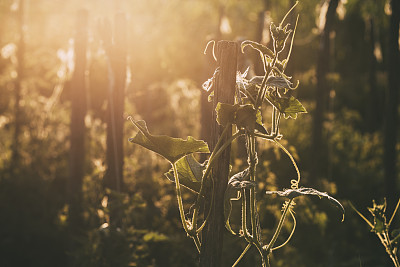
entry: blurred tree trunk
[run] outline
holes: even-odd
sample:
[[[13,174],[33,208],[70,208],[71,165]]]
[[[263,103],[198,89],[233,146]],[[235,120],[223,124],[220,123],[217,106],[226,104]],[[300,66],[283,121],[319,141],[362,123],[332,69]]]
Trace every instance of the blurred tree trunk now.
[[[222,264],[221,260],[223,243],[224,221],[224,195],[228,182],[230,158],[230,145],[221,155],[213,168],[212,173],[214,180],[214,197],[211,204],[212,194],[211,187],[206,193],[205,212],[211,209],[211,213],[202,233],[202,241],[200,257],[200,267],[220,267]],[[215,81],[213,106],[215,108],[218,102],[233,104],[236,85],[237,57],[238,47],[236,42],[220,41],[217,45],[216,53],[217,59],[217,64],[220,69]],[[213,150],[224,128],[217,124],[215,111],[213,113],[213,119],[212,140],[210,149]],[[225,137],[225,140],[231,136],[232,131],[228,131]]]
[[[266,25],[267,15],[270,11],[271,13],[272,6],[269,0],[265,0],[263,1],[264,5],[264,9],[258,14],[258,22],[256,30],[256,34],[255,41],[262,44],[267,45],[269,45],[268,44],[264,42],[265,37],[263,33],[268,32],[269,35],[269,30],[268,25]],[[254,62],[254,71],[256,75],[260,76],[264,75],[264,67],[259,55],[258,51],[247,51],[247,53],[251,53],[253,62]]]
[[[371,16],[368,20],[368,39],[370,44],[369,59],[370,63],[369,70],[369,103],[367,107],[366,113],[367,111],[368,124],[367,128],[369,132],[373,132],[378,130],[380,126],[381,110],[381,106],[380,99],[381,99],[378,92],[376,76],[377,62],[375,55],[375,26],[374,20]]]
[[[106,159],[107,167],[104,182],[105,186],[116,192],[120,192],[123,184],[123,124],[125,120],[123,116],[124,108],[124,102],[126,82],[127,58],[126,16],[122,13],[117,13],[115,18],[113,38],[111,35],[111,30],[109,29],[105,40],[107,54],[109,61],[109,92],[107,118],[107,136],[106,145],[107,143]],[[117,203],[118,199],[114,199],[110,197],[110,205],[115,204],[116,209],[110,207],[110,218],[117,227],[121,219]]]
[[[85,78],[86,64],[87,38],[87,32],[88,14],[87,10],[80,10],[77,15],[75,39],[74,40],[74,47],[75,67],[71,83],[71,121],[70,128],[71,132],[70,143],[70,168],[69,191],[69,199],[70,203],[69,212],[69,217],[71,228],[76,229],[82,227],[82,185],[84,173],[85,159],[85,124],[84,120],[86,115],[86,93]]]
[[[326,75],[328,74],[330,65],[330,36],[339,0],[329,0],[328,8],[325,17],[325,22],[324,27],[321,33],[316,73],[317,82],[316,95],[316,105],[313,116],[312,145],[312,162],[316,159],[319,161],[318,164],[312,164],[310,172],[311,179],[315,180],[318,175],[320,175],[325,165],[323,161],[324,157],[323,156],[324,149],[323,134],[323,129],[324,117],[328,104],[329,87],[327,83]]]
[[[24,16],[25,0],[20,0],[19,4],[19,8],[17,14],[17,21],[19,36],[18,46],[17,53],[17,77],[15,81],[14,96],[15,100],[14,107],[14,129],[12,146],[11,167],[12,171],[15,171],[16,167],[17,169],[20,158],[20,154],[19,147],[21,127],[21,120],[22,108],[20,104],[21,100],[21,84],[24,78],[24,59],[25,51]]]
[[[400,0],[392,0],[391,5],[392,13],[390,17],[389,37],[388,58],[388,90],[386,96],[385,115],[384,136],[384,169],[386,193],[388,204],[388,209],[389,211],[393,209],[399,196],[397,193],[397,171],[396,167],[397,161],[397,155],[396,151],[398,127],[398,108],[400,80],[400,66],[399,43],[400,4]]]

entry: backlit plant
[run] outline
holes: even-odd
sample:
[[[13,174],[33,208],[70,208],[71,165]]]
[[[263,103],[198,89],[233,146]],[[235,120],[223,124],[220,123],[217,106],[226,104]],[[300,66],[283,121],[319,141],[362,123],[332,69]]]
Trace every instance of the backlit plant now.
[[[327,198],[340,208],[344,212],[342,205],[335,199],[324,193],[311,188],[299,188],[300,178],[300,172],[293,157],[280,141],[283,137],[279,125],[282,117],[286,119],[296,119],[299,113],[306,113],[304,106],[292,95],[292,91],[297,89],[299,82],[293,83],[290,77],[285,74],[285,70],[290,58],[297,22],[295,28],[290,30],[290,24],[282,25],[292,8],[286,15],[278,26],[271,22],[270,31],[273,40],[272,49],[252,41],[244,41],[241,45],[242,52],[247,45],[259,52],[265,72],[264,76],[256,76],[246,80],[247,72],[243,73],[238,72],[236,78],[236,87],[235,104],[218,103],[216,107],[217,121],[225,129],[207,161],[200,163],[193,157],[192,153],[210,153],[208,145],[203,141],[189,137],[185,140],[178,138],[150,134],[144,121],[135,121],[130,117],[131,122],[140,130],[135,137],[128,139],[133,143],[138,144],[159,154],[171,163],[172,168],[165,176],[174,181],[176,186],[176,193],[182,225],[187,235],[193,239],[199,252],[201,245],[201,232],[208,220],[209,210],[202,211],[201,207],[205,196],[205,187],[212,187],[213,181],[211,171],[217,159],[228,146],[240,136],[244,136],[246,141],[248,167],[230,177],[225,195],[225,224],[228,231],[243,238],[247,245],[242,253],[232,265],[236,266],[245,254],[252,246],[256,247],[261,257],[262,266],[266,266],[271,252],[286,245],[294,233],[296,224],[294,213],[295,198],[304,195],[314,195]],[[256,141],[270,141],[285,152],[290,159],[297,174],[296,179],[291,180],[291,188],[283,191],[269,191],[265,194],[276,194],[287,199],[283,204],[281,217],[272,237],[269,242],[264,242],[258,216],[258,208],[256,195],[258,159]],[[190,219],[184,214],[181,186],[184,186],[197,194]],[[234,232],[230,225],[230,219],[232,206],[231,201],[241,201],[241,228],[238,233]],[[288,239],[282,245],[274,246],[288,215],[293,218],[294,224],[293,229]],[[214,82],[219,70],[217,69],[212,77],[202,86],[213,96]],[[270,110],[272,122],[268,130],[262,120],[262,112]],[[236,126],[235,131],[226,142],[222,141],[232,125]],[[281,54],[288,42],[292,35],[288,55],[282,59]],[[266,109],[263,105],[270,105],[272,109]]]
[[[389,221],[387,221],[386,212],[387,203],[385,199],[383,204],[377,204],[373,199],[373,206],[367,208],[373,217],[373,223],[369,220],[360,212],[355,208],[350,201],[350,205],[365,222],[369,225],[371,232],[374,232],[379,239],[381,243],[384,247],[388,255],[391,259],[395,267],[400,267],[398,256],[398,250],[400,243],[400,229],[396,229],[391,232],[391,226],[400,205],[400,198],[397,204]]]

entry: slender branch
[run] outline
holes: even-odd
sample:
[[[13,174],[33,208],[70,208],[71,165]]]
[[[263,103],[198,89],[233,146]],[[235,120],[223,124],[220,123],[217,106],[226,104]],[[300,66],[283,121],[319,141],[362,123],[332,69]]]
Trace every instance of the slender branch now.
[[[243,235],[248,242],[252,242],[252,236],[249,235],[247,228],[247,204],[245,190],[243,189],[241,190],[242,198],[242,218],[241,223],[242,221],[242,227]]]
[[[389,221],[388,225],[390,226],[396,214],[400,204],[400,197],[399,199],[396,206],[394,211],[392,215],[390,220]]]
[[[299,183],[301,178],[299,169],[296,162],[291,154],[281,143],[276,140],[274,140],[274,143],[278,145],[289,157],[292,162],[292,163],[295,168],[297,175],[297,182],[296,180],[297,186]],[[293,186],[293,181],[292,184]]]
[[[250,248],[252,244],[250,243],[248,243],[248,244],[245,248],[244,250],[232,266],[233,267],[237,266],[237,265],[239,262]]]
[[[296,2],[291,8],[285,15],[281,22],[280,21],[279,27],[282,27],[283,22],[284,22],[287,17],[296,6],[298,5],[299,1],[296,1]]]
[[[187,223],[186,220],[183,207],[182,195],[181,194],[180,182],[178,176],[177,168],[175,163],[172,164],[173,169],[176,187],[176,191],[178,203],[179,210],[182,224],[184,228],[185,232],[189,234],[189,228]]]
[[[255,181],[256,179],[256,173],[257,155],[255,149],[255,137],[252,135],[248,135],[249,150],[250,164],[250,181]],[[252,236],[254,237],[258,236],[256,234],[256,205],[255,188],[251,188],[250,191],[250,215],[252,230]]]
[[[362,213],[357,210],[351,202],[349,202],[349,204],[356,213],[371,227],[372,230],[374,227],[374,226]]]
[[[199,239],[199,237],[197,234],[192,237],[196,246],[198,253],[200,253],[201,245],[201,243]]]
[[[282,244],[278,246],[271,249],[271,251],[273,251],[283,247],[284,246],[290,241],[295,231],[297,223],[293,212],[290,208],[289,211],[290,215],[291,214],[293,221],[293,228],[289,236],[286,241]]]
[[[270,243],[263,249],[267,251],[267,253],[270,253],[271,249],[275,243],[280,233],[286,217],[288,211],[289,211],[291,203],[292,203],[293,199],[292,199],[288,201],[287,205],[286,205],[279,222],[274,234],[270,242]]]

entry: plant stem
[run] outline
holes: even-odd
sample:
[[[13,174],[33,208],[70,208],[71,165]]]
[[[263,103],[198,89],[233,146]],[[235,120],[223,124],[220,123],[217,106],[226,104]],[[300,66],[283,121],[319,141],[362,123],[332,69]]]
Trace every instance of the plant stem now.
[[[233,267],[235,267],[243,257],[250,248],[251,247],[251,243],[248,243],[248,244],[245,248],[244,250],[232,266]]]
[[[212,166],[216,160],[220,155],[231,143],[234,140],[242,134],[242,131],[238,131],[233,135],[218,149],[219,146],[223,139],[223,137],[226,133],[228,128],[231,128],[226,126],[218,141],[216,146],[211,155],[206,169],[203,175],[201,182],[199,193],[196,200],[193,213],[192,222],[192,231],[196,233],[197,233],[204,227],[206,220],[204,221],[202,226],[198,229],[197,228],[197,221],[199,205],[202,194],[203,196],[204,187],[204,183],[211,171]]]
[[[269,255],[270,251],[271,253],[272,248],[276,241],[282,229],[288,210],[289,212],[290,206],[293,200],[291,200],[293,199],[289,200],[282,214],[281,218],[279,222],[276,230],[270,242],[266,247],[265,249]]]
[[[251,135],[248,135],[249,151],[249,163],[250,181],[255,181],[256,172],[257,156],[255,149],[255,137]],[[253,237],[256,237],[256,204],[255,189],[254,187],[250,189],[250,214],[252,230],[251,232]]]
[[[182,195],[181,194],[180,181],[179,181],[177,169],[175,163],[172,164],[173,169],[176,187],[176,191],[178,203],[179,210],[182,224],[184,228],[185,232],[189,234],[189,229],[186,220],[183,207]]]
[[[289,209],[289,213],[291,214],[293,221],[293,228],[289,236],[285,242],[278,246],[274,248],[271,248],[271,251],[276,250],[283,247],[284,246],[289,242],[293,235],[295,231],[296,227],[296,220],[292,210]]]
[[[398,267],[400,266],[397,256],[394,252],[394,250],[392,244],[393,241],[390,240],[390,236],[388,232],[388,228],[386,228],[385,233],[386,248],[387,252],[392,260],[395,266]]]
[[[390,226],[396,214],[400,204],[400,199],[399,199],[396,206],[394,211],[392,215],[390,220],[389,221],[388,226]]]
[[[267,85],[266,83],[269,76],[269,75],[274,67],[277,59],[277,55],[276,52],[271,65],[269,65],[269,67],[267,63],[267,70],[265,74],[258,93],[256,100],[256,108],[261,107],[264,98],[267,90]],[[266,63],[266,60],[265,61]]]
[[[273,106],[272,124],[271,134],[276,134],[276,122],[277,110],[275,106]]]
[[[247,241],[252,243],[252,238],[249,234],[247,228],[247,208],[246,193],[244,189],[241,190],[242,198],[242,218],[241,223],[242,221],[242,227],[243,235]]]
[[[198,253],[200,253],[201,245],[198,235],[196,233],[196,235],[192,237],[196,246],[196,247],[198,251]]]

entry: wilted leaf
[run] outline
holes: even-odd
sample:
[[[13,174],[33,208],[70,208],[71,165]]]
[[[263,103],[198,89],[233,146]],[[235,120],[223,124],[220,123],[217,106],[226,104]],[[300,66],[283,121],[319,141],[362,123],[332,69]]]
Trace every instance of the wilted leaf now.
[[[230,222],[230,217],[232,208],[232,204],[231,201],[234,200],[239,200],[239,191],[243,188],[250,188],[255,186],[255,182],[247,180],[249,176],[249,170],[247,167],[247,169],[232,176],[229,180],[227,188],[224,195],[224,212],[225,222],[226,228],[233,234],[237,234],[231,229]]]
[[[341,210],[343,215],[343,221],[345,212],[344,208],[340,202],[334,198],[328,195],[327,193],[318,191],[318,190],[311,188],[300,188],[298,189],[287,189],[283,191],[267,191],[266,194],[277,194],[280,196],[285,197],[289,199],[293,199],[300,196],[307,195],[314,195],[327,198],[328,200]]]
[[[289,81],[289,80],[284,77],[279,77],[270,76],[267,80],[267,86],[271,86],[280,88],[284,88],[293,90],[297,88],[298,87],[293,87],[293,83]]]
[[[144,147],[152,151],[157,153],[165,158],[172,163],[174,163],[185,155],[197,152],[204,153],[209,153],[209,149],[207,143],[201,140],[197,140],[190,136],[186,140],[179,138],[175,138],[163,135],[151,135],[148,130],[145,121],[138,121],[136,122],[132,121],[139,130],[135,137],[129,139],[130,142],[135,143]]]
[[[187,155],[176,162],[176,167],[177,169],[179,182],[185,187],[197,193],[198,193],[200,188],[203,172],[206,168],[205,164],[201,164],[191,155]],[[170,180],[175,182],[173,168],[168,172],[164,175]]]
[[[242,53],[243,51],[243,49],[248,45],[250,45],[252,48],[257,50],[263,54],[269,56],[267,57],[273,58],[274,56],[274,54],[272,50],[271,50],[267,47],[259,43],[253,41],[245,40],[247,41],[243,41],[241,45]]]
[[[237,86],[238,86],[240,92],[247,97],[250,101],[254,101],[256,98],[257,97],[260,86],[250,81],[245,81],[247,82],[237,82]]]
[[[291,96],[289,98],[285,97],[279,97],[269,92],[267,92],[266,97],[266,99],[282,113],[283,113],[285,118],[289,118],[290,117],[296,120],[298,112],[299,113],[307,113],[306,109],[305,108],[295,97]]]

